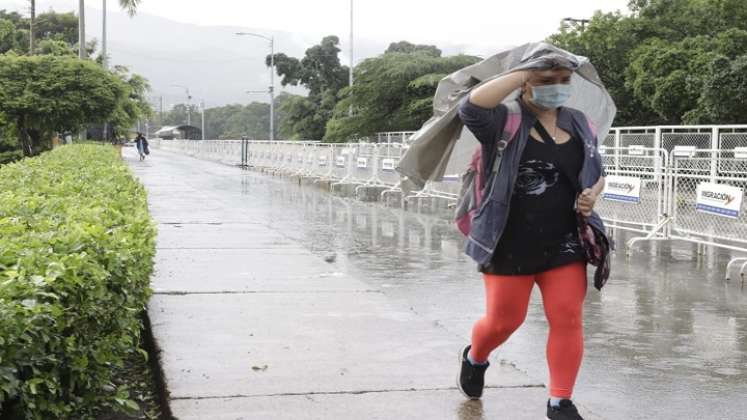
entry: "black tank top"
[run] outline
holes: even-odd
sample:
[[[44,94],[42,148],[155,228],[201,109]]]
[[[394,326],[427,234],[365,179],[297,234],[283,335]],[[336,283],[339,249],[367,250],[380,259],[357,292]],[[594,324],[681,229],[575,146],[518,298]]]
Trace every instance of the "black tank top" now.
[[[480,271],[487,274],[510,275],[522,275],[535,274],[573,262],[585,260],[584,251],[578,239],[575,205],[577,194],[580,190],[579,175],[583,162],[582,142],[574,136],[566,143],[556,144],[539,122],[535,126],[545,143],[530,137],[521,157],[519,171],[514,187],[507,224],[490,264],[480,266]]]

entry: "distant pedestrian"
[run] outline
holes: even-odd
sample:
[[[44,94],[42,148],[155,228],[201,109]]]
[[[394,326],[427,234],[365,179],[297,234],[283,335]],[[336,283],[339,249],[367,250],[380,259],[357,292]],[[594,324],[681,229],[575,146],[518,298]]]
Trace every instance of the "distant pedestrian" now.
[[[146,156],[149,155],[149,145],[147,140],[142,133],[138,132],[135,141],[139,156],[141,161],[145,160]]]
[[[564,106],[572,93],[571,81],[578,66],[570,60],[540,60],[536,68],[515,71],[489,81],[474,89],[460,105],[459,116],[482,145],[482,156],[486,157],[486,196],[483,205],[473,221],[467,245],[467,253],[478,262],[484,281],[487,313],[473,326],[471,341],[460,353],[459,389],[470,399],[481,398],[490,353],[506,341],[524,322],[532,290],[535,284],[539,286],[549,327],[546,354],[550,377],[547,420],[582,420],[571,398],[581,364],[584,346],[583,329],[583,305],[587,290],[588,243],[594,243],[587,235],[605,235],[601,219],[592,209],[605,184],[601,158],[598,152],[596,135],[583,112]],[[515,91],[520,91],[517,108],[521,113],[519,129],[502,151],[499,167],[494,161],[501,151],[497,150],[510,110],[503,102]],[[597,236],[597,244],[608,239]]]

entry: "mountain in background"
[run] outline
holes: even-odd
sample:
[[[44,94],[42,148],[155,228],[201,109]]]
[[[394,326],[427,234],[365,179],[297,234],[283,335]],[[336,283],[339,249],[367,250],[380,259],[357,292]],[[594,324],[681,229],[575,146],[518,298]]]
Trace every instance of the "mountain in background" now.
[[[124,65],[147,78],[152,86],[152,101],[157,111],[161,95],[167,110],[176,103],[187,102],[184,90],[171,85],[184,85],[190,88],[193,105],[203,100],[208,108],[232,103],[269,102],[269,95],[246,93],[246,91],[264,91],[270,84],[269,70],[263,63],[269,51],[269,43],[261,38],[236,36],[235,32],[253,32],[275,37],[276,51],[295,57],[303,57],[305,50],[321,41],[322,35],[298,33],[260,28],[217,26],[203,26],[178,22],[162,17],[139,13],[132,19],[112,4],[108,16],[108,32],[110,64]],[[366,58],[382,54],[389,44],[400,39],[372,40],[355,38],[356,64]],[[86,7],[87,39],[97,39],[100,49],[102,16],[100,9]],[[60,12],[70,11],[70,1],[52,0],[41,5],[39,12],[51,9]],[[446,55],[459,53],[470,49],[463,45],[438,45]],[[341,61],[345,64],[349,63],[346,34],[337,34],[341,39]],[[298,87],[281,87],[276,76],[277,93],[284,91],[304,95],[305,89]],[[22,10],[23,0],[10,0],[9,9]]]

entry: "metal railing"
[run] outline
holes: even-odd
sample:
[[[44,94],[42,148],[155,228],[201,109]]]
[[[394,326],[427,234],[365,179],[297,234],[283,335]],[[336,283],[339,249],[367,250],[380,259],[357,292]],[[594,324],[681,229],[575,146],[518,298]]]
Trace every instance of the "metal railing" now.
[[[740,193],[747,187],[747,125],[733,126],[678,126],[614,128],[600,143],[599,149],[609,179],[630,180],[637,188],[635,197],[622,198],[607,194],[598,200],[597,209],[609,228],[628,231],[639,235],[627,242],[628,253],[642,241],[684,241],[704,246],[713,246],[734,251],[747,252],[747,209]],[[329,144],[309,142],[224,140],[220,141],[156,140],[150,141],[155,148],[176,151],[197,157],[288,175],[330,181],[333,190],[342,185],[352,185],[355,192],[366,187],[383,187],[382,199],[393,193],[401,194],[400,179],[394,168],[409,146],[398,143],[361,143]],[[426,187],[401,199],[419,204],[423,200],[434,199],[456,201],[460,186],[459,174],[467,166],[465,153],[449,164],[444,179],[426,183]],[[726,214],[703,207],[699,202],[698,192],[708,188],[727,188],[740,205]],[[743,281],[747,263],[746,258],[732,258],[727,267],[727,278],[731,269],[739,264]]]

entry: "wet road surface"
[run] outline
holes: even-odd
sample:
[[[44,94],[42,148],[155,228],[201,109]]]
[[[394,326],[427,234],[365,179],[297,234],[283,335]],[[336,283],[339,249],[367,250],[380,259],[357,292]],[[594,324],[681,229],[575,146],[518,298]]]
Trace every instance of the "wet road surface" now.
[[[739,281],[724,282],[723,270],[729,258],[722,254],[696,255],[694,247],[687,244],[659,244],[643,244],[629,260],[621,250],[615,257],[611,280],[601,294],[590,287],[586,303],[586,353],[575,396],[579,402],[608,419],[747,419],[747,297]],[[473,263],[462,253],[463,243],[447,219],[338,198],[318,189],[292,181],[157,151],[162,156],[144,163],[132,162],[136,172],[147,175],[151,165],[171,165],[171,169],[199,171],[201,186],[184,190],[185,209],[153,209],[155,217],[166,211],[182,223],[188,223],[193,214],[187,206],[196,204],[192,195],[209,187],[212,194],[223,193],[221,201],[210,204],[211,195],[204,195],[201,216],[222,224],[250,216],[291,242],[300,244],[321,260],[334,260],[335,270],[351,275],[371,290],[380,290],[393,307],[416,314],[422,320],[467,341],[472,323],[483,311],[482,283]],[[544,351],[546,327],[539,294],[535,289],[526,323],[491,359],[503,359],[526,372],[533,381],[546,382]],[[277,267],[303,265],[306,257],[276,261]],[[419,346],[405,337],[402,347]],[[474,412],[465,418],[484,418],[484,414]],[[619,234],[618,245],[627,238]],[[454,370],[449,364],[442,369]]]

